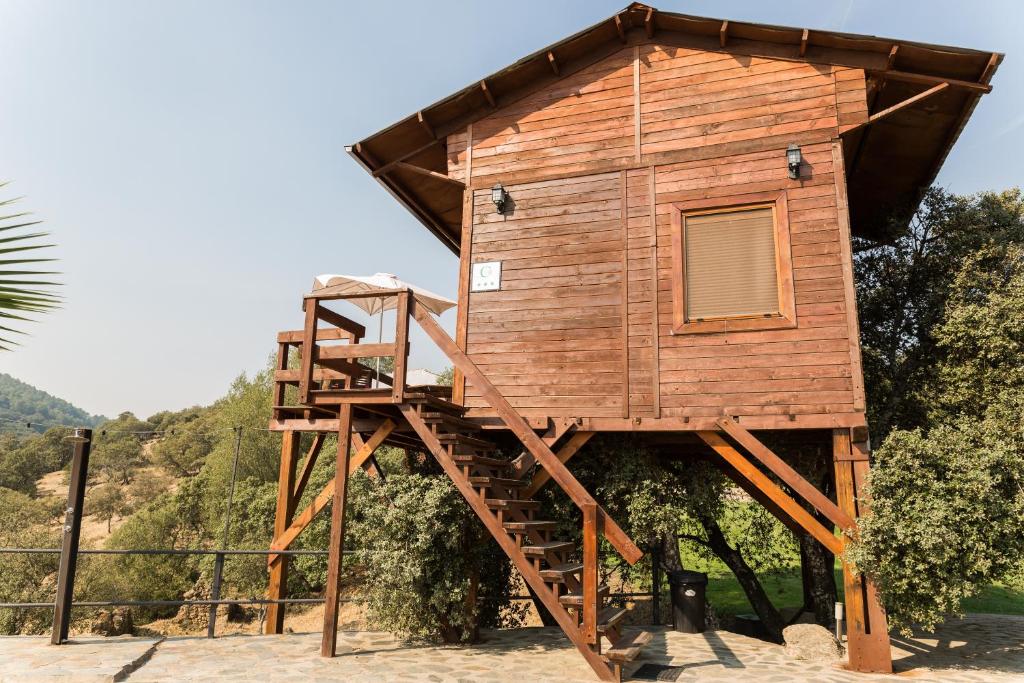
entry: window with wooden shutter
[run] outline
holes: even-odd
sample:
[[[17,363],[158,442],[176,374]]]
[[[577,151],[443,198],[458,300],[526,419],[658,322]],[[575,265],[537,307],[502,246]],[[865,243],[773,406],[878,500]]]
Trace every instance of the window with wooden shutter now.
[[[774,201],[710,207],[677,205],[673,218],[673,278],[674,332],[718,332],[795,326],[795,320],[785,194],[771,197]]]

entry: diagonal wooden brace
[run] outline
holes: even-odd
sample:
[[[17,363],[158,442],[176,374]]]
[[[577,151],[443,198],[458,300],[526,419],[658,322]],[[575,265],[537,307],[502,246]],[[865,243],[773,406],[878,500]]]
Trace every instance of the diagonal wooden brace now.
[[[296,538],[331,501],[334,493],[335,478],[332,478],[305,509],[297,515],[288,527],[271,542],[270,550],[286,550]],[[357,444],[358,450],[349,460],[349,474],[354,473],[359,467],[370,466],[372,455],[381,444],[396,427],[395,422],[389,419],[383,422],[369,439],[361,445]],[[279,559],[281,555],[269,555],[268,560],[268,565],[273,566]],[[359,435],[353,435],[355,441]]]
[[[840,539],[822,525],[805,509],[789,496],[766,475],[721,437],[717,432],[707,431],[698,431],[697,435],[742,476],[759,489],[793,520],[835,555],[840,555],[844,549]]]
[[[326,437],[325,433],[319,432],[315,434],[312,443],[304,461],[302,469],[296,480],[292,497],[296,502],[300,499],[304,491],[323,445]]]
[[[571,458],[594,436],[595,432],[576,432],[570,438],[556,453],[557,458],[564,464]],[[527,499],[532,497],[536,493],[550,480],[550,473],[546,470],[540,467],[535,473],[529,485],[523,492],[522,496]]]
[[[778,456],[765,446],[761,441],[731,418],[718,419],[717,424],[731,437],[801,497],[839,528],[845,531],[854,529],[856,524],[852,516],[842,510],[818,489]]]
[[[575,424],[567,421],[562,421],[554,423],[541,438],[549,447],[553,447]],[[527,450],[522,452],[519,456],[512,461],[512,476],[515,478],[523,478],[523,474],[531,468],[536,462],[535,457]]]

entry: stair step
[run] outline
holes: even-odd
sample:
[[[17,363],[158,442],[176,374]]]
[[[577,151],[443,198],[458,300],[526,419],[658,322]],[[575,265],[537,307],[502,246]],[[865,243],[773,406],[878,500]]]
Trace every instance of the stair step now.
[[[453,426],[468,431],[480,431],[480,426],[476,423],[458,416],[442,412],[429,412],[425,411],[421,413],[422,420],[428,424],[440,424]]]
[[[497,446],[492,442],[463,434],[453,433],[443,434],[438,435],[438,440],[445,445],[456,444],[454,445],[469,446],[480,450],[491,451],[496,450]]]
[[[444,412],[461,418],[467,409],[463,406],[459,405],[438,397],[427,394],[419,393],[406,393],[403,398],[407,403],[421,405],[429,406],[437,411]]]
[[[577,574],[583,570],[583,563],[574,562],[560,564],[540,571],[541,577],[546,581],[553,582],[564,583],[567,576]]]
[[[494,499],[486,499],[484,504],[493,509],[510,510],[508,509],[532,510],[536,510],[540,508],[541,502],[534,500]]]
[[[628,612],[627,608],[611,607],[604,607],[598,614],[597,620],[598,624],[597,628],[598,632],[603,633],[610,629],[614,628],[625,616]]]
[[[512,521],[504,522],[503,526],[507,530],[513,532],[544,531],[551,531],[557,529],[557,523],[552,521]]]
[[[652,636],[651,632],[639,631],[628,635],[624,635],[620,641],[610,648],[605,651],[603,656],[606,660],[617,663],[627,663],[636,659],[639,655],[643,647],[650,642]]]
[[[583,607],[583,593],[569,593],[561,596],[559,599],[562,605],[573,607]],[[609,593],[609,587],[603,583],[602,585],[598,587],[598,600],[600,601],[606,599]]]
[[[455,462],[461,464],[473,464],[490,467],[506,469],[512,465],[509,461],[472,454],[455,454],[452,457]]]
[[[529,482],[516,479],[509,479],[496,477],[482,476],[471,476],[469,478],[471,483],[476,486],[487,486],[485,487],[499,486],[507,488],[521,488],[529,485]]]
[[[571,542],[557,541],[539,544],[532,544],[521,548],[522,552],[527,556],[540,557],[544,557],[547,552],[566,552],[574,549],[575,545]]]

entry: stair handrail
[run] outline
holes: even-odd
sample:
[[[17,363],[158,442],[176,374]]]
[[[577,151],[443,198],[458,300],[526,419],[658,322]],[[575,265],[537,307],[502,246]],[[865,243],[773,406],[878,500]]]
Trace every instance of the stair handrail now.
[[[605,537],[630,565],[635,564],[644,554],[579,482],[479,368],[441,327],[430,312],[416,302],[414,297],[410,297],[409,310],[412,316],[424,331],[448,357],[454,365],[474,386],[507,426],[520,440],[534,456],[555,482],[559,484],[578,508],[582,511],[593,505],[600,515]]]

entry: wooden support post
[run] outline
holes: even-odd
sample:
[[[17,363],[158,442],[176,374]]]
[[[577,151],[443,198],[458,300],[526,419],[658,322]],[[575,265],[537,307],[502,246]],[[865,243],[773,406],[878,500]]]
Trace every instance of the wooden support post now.
[[[220,601],[224,559],[224,554],[218,551],[215,555],[215,561],[212,586],[211,591],[211,601]],[[208,619],[207,638],[215,638],[217,612],[219,605],[215,602],[209,606],[208,615]]]
[[[583,518],[583,633],[587,643],[596,644],[598,640],[597,625],[599,568],[598,553],[599,536],[598,521],[600,515],[597,505],[592,503],[586,503],[582,506]]]
[[[396,326],[392,396],[392,402],[397,403],[403,402],[405,388],[409,347],[408,333],[410,292],[407,290],[398,294],[398,299],[396,313]]]
[[[305,318],[301,351],[301,362],[298,401],[304,404],[309,402],[309,395],[313,381],[313,372],[315,356],[318,301],[316,298],[304,299],[305,313]]]
[[[274,528],[275,537],[279,536],[289,527],[294,512],[296,500],[293,493],[301,433],[294,431],[283,432]],[[268,597],[273,600],[281,600],[287,596],[287,572],[289,559],[286,555],[271,556],[269,571],[270,575]],[[281,634],[283,631],[285,608],[284,604],[268,604],[265,625],[265,634]]]
[[[859,672],[892,673],[892,667],[890,643],[886,618],[872,582],[864,575],[855,573],[844,558],[843,565],[845,605],[848,636],[849,668]],[[836,478],[837,500],[841,509],[855,518],[867,513],[863,502],[858,500],[858,483],[862,482],[867,473],[868,462],[863,460],[851,460],[853,452],[850,431],[846,429],[834,429],[833,434],[833,449]],[[849,539],[844,535],[844,547]]]
[[[68,637],[78,553],[83,508],[92,436],[92,429],[76,429],[72,465],[62,538],[62,543],[57,580],[57,588],[50,644],[58,645],[66,641]]]
[[[345,523],[345,507],[347,495],[351,437],[352,405],[346,404],[339,408],[339,428],[337,440],[336,467],[329,549],[328,569],[321,651],[323,657],[335,657],[336,649],[340,583],[343,555]]]

